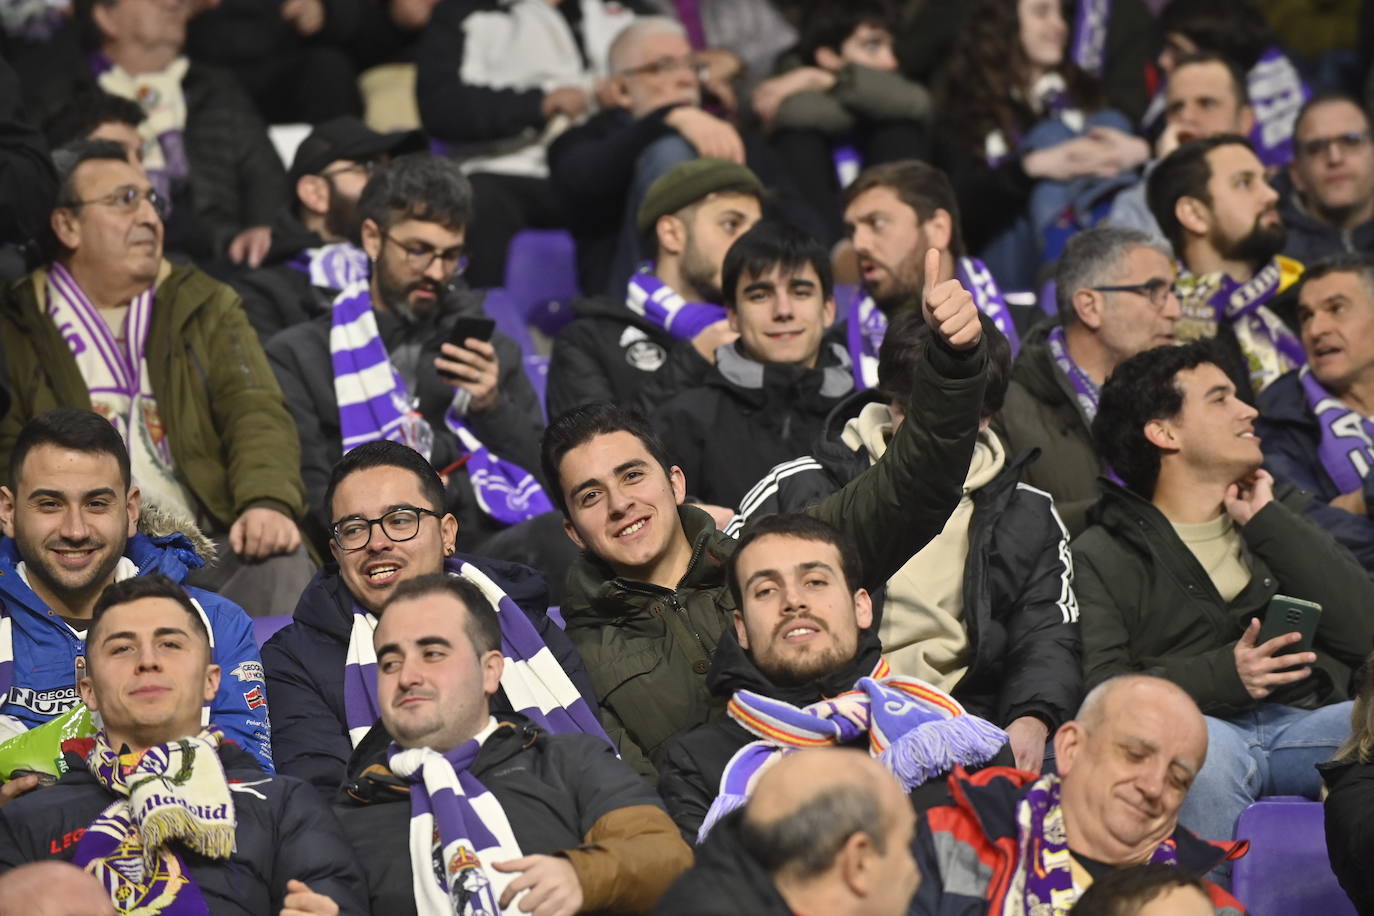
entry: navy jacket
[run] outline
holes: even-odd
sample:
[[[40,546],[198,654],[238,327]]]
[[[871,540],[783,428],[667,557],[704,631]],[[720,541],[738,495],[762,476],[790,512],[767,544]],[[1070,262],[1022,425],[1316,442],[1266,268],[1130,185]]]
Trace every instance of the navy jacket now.
[[[354,750],[348,734],[344,697],[343,677],[353,617],[354,600],[333,563],[319,571],[300,597],[292,623],[280,630],[262,647],[269,694],[272,698],[276,742],[275,755],[278,771],[311,783],[330,800],[345,780],[348,761]],[[578,653],[565,634],[547,617],[547,586],[541,574],[526,566],[460,554],[455,558],[473,565],[492,578],[525,613],[592,710],[597,708],[595,695]],[[499,691],[492,704],[494,712],[511,710],[503,692]]]
[[[1320,424],[1308,405],[1296,370],[1280,378],[1263,391],[1256,402],[1261,415],[1255,421],[1256,432],[1260,435],[1266,467],[1277,480],[1288,482],[1314,496],[1304,510],[1305,514],[1351,551],[1367,572],[1374,576],[1374,519],[1353,514],[1329,505],[1330,500],[1342,494],[1322,464],[1318,454],[1321,432]],[[1374,506],[1374,474],[1365,480],[1363,488],[1367,504]]]

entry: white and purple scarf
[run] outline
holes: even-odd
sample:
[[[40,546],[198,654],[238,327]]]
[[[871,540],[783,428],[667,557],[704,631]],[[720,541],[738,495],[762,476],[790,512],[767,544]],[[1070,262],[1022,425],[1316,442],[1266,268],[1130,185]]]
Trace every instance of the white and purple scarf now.
[[[661,328],[678,340],[690,340],[707,327],[726,318],[727,312],[724,306],[701,302],[689,302],[655,275],[651,263],[641,264],[628,282],[626,304],[630,311]]]
[[[288,263],[294,269],[306,274],[311,286],[331,290],[342,290],[356,283],[365,283],[370,277],[370,264],[365,250],[350,242],[336,242],[313,248],[304,249]]]
[[[987,721],[967,713],[955,699],[921,679],[891,675],[886,660],[881,660],[870,677],[861,677],[853,690],[800,708],[786,702],[747,691],[738,691],[728,703],[727,715],[759,739],[738,750],[724,769],[717,796],[698,831],[697,843],[701,842],[720,818],[747,802],[761,774],[780,758],[801,749],[846,745],[867,737],[870,754],[891,771],[908,791],[960,765],[977,766],[989,761],[1008,742],[1006,732]]]
[[[1291,163],[1293,156],[1293,133],[1298,113],[1312,94],[1291,60],[1276,46],[1270,46],[1247,74],[1247,90],[1255,119],[1251,135],[1257,156],[1266,167],[1278,168]]]
[[[1243,284],[1222,273],[1197,275],[1181,270],[1176,285],[1181,304],[1182,316],[1175,331],[1184,341],[1214,337],[1221,324],[1226,323],[1232,327],[1245,358],[1253,389],[1257,394],[1282,375],[1305,364],[1306,358],[1301,342],[1267,306],[1283,287],[1285,258],[1271,261]]]
[[[1318,449],[1318,456],[1325,470],[1339,491],[1345,493],[1360,490],[1374,465],[1374,422],[1349,407],[1327,391],[1312,373],[1309,367],[1303,366],[1298,375],[1308,405],[1318,421],[1321,431]]]
[[[208,916],[209,908],[178,846],[212,860],[228,860],[235,847],[235,808],[217,751],[223,735],[211,727],[194,736],[153,747],[140,754],[121,754],[111,747],[103,730],[96,734],[86,765],[98,782],[117,797],[86,829],[74,852],[73,861],[100,881],[118,913],[176,916]]]
[[[409,842],[414,900],[418,916],[500,916],[499,901],[508,884],[518,876],[493,869],[492,864],[522,858],[522,851],[500,802],[469,769],[481,750],[481,742],[475,737],[445,754],[428,747],[403,749],[393,744],[387,753],[390,771],[410,783],[411,816]]]
[[[460,576],[478,587],[497,611],[502,635],[501,649],[505,664],[500,683],[512,708],[546,731],[554,734],[585,733],[610,742],[597,718],[525,614],[489,577],[472,565],[451,559],[444,562],[447,574]],[[376,657],[373,640],[377,617],[354,604],[352,627],[343,675],[346,724],[352,744],[356,747],[376,722],[381,712],[377,697]]]
[[[418,410],[400,373],[393,367],[380,335],[367,282],[357,282],[342,290],[331,307],[330,351],[344,454],[363,443],[384,439],[404,443],[429,459],[433,450],[433,430]],[[552,504],[533,475],[512,462],[499,458],[476,437],[452,403],[444,415],[445,424],[467,452],[462,461],[481,510],[501,524],[512,525],[553,510]]]
[[[1047,775],[1034,782],[1016,807],[1018,853],[1014,870],[1001,907],[995,916],[1068,916],[1080,895],[1074,884],[1071,853],[1069,849],[1061,801],[1061,779],[1056,775]],[[1177,845],[1171,837],[1165,839],[1151,855],[1150,864],[1178,865]]]
[[[1079,68],[1096,78],[1101,78],[1105,62],[1105,48],[1113,0],[1078,0],[1071,49],[1071,58]]]
[[[851,359],[856,385],[860,388],[871,388],[877,386],[879,351],[889,323],[888,319],[869,295],[860,290],[849,306],[847,318],[847,346]],[[1019,351],[1019,337],[1008,305],[989,269],[980,259],[963,257],[956,262],[956,278],[973,295],[976,307],[1007,337],[1013,356]]]
[[[136,127],[142,142],[142,166],[157,191],[170,203],[173,188],[183,183],[189,174],[189,161],[186,150],[185,137],[188,108],[182,84],[189,66],[188,58],[178,57],[164,70],[151,73],[130,74],[100,54],[94,58],[97,82],[105,92],[136,102],[144,112],[146,118]]]
[[[1075,394],[1076,403],[1090,424],[1095,418],[1100,401],[1101,388],[1072,358],[1068,350],[1065,334],[1062,326],[1056,325],[1047,336],[1047,346],[1056,365],[1065,376]]]

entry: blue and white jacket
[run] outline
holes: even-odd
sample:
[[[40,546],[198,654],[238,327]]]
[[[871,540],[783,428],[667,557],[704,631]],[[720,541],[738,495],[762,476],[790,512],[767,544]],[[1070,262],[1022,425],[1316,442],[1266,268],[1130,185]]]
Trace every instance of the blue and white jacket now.
[[[73,708],[80,701],[76,686],[76,659],[85,655],[84,634],[73,629],[32,591],[19,574],[20,558],[14,540],[0,537],[0,699],[0,713],[29,729]],[[272,772],[270,728],[263,669],[249,616],[239,606],[212,592],[188,586],[187,591],[202,614],[212,642],[212,659],[222,670],[220,688],[209,708],[209,719],[258,761],[268,772]],[[137,575],[159,572],[180,583],[203,562],[185,533],[177,532],[157,538],[138,533],[129,539],[124,555]]]

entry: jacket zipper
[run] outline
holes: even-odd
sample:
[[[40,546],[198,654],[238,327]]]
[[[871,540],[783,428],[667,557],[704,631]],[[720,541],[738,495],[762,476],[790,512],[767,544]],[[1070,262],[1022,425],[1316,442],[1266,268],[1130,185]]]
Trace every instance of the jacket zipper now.
[[[697,643],[704,657],[709,658],[711,654],[707,649],[701,636],[697,629],[693,624],[686,610],[678,600],[676,592],[671,592],[669,598],[670,604],[674,611],[678,613],[691,632]]]

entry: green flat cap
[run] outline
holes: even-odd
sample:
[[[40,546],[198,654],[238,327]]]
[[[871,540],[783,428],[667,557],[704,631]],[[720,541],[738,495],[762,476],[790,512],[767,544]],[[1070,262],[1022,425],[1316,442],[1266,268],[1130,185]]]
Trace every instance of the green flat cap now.
[[[639,232],[644,234],[661,216],[673,214],[712,193],[727,189],[762,196],[764,191],[762,184],[754,173],[745,166],[720,159],[710,158],[699,158],[679,164],[657,179],[648,189],[638,212],[636,225]]]

